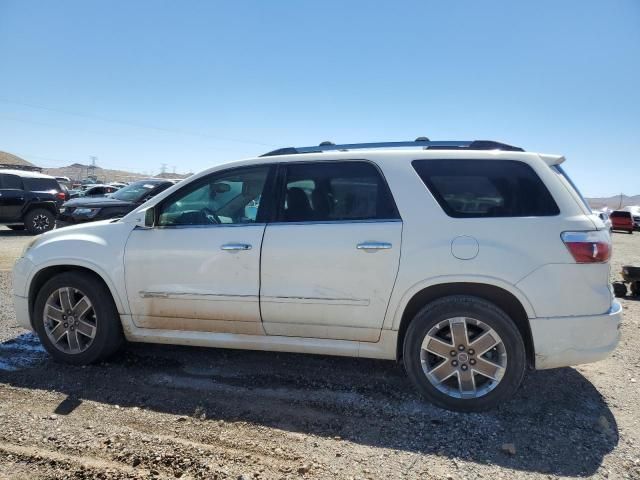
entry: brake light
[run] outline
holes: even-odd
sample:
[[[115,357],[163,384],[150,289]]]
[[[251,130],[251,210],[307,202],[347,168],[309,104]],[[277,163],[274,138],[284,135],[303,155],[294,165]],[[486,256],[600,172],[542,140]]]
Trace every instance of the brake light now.
[[[567,248],[577,263],[602,263],[609,260],[611,253],[611,239],[609,233],[605,230],[598,231],[578,232],[563,232],[561,237]]]

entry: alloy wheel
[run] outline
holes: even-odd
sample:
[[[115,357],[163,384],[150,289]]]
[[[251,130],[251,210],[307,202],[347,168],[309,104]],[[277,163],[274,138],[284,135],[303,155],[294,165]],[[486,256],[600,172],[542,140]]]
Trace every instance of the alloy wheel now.
[[[94,341],[97,327],[97,319],[93,305],[87,296],[79,290],[68,287],[56,289],[47,299],[44,310],[44,326],[47,336],[56,349],[68,354],[78,354],[87,350]]]
[[[50,225],[50,221],[47,215],[41,214],[39,214],[34,217],[32,221],[34,229],[41,232],[44,231],[48,230],[48,229]]]
[[[440,322],[430,329],[422,342],[420,356],[423,371],[431,384],[440,391],[451,397],[468,399],[482,397],[497,387],[504,375],[507,364],[507,354],[503,341],[495,331],[482,321],[467,317],[454,317]]]

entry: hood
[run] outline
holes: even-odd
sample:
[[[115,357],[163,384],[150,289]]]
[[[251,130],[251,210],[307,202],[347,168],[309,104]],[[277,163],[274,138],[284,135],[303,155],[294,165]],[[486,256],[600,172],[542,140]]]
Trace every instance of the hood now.
[[[109,197],[79,197],[68,201],[62,206],[69,208],[94,208],[118,206],[131,206],[135,204],[132,202],[120,200]]]

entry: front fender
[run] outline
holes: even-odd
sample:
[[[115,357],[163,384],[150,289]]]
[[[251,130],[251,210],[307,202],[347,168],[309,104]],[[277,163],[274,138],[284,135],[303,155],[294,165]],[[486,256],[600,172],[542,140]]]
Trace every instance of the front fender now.
[[[104,221],[64,228],[55,230],[42,235],[24,257],[34,266],[27,276],[25,296],[29,293],[30,287],[37,274],[50,267],[61,266],[81,267],[90,270],[102,278],[112,294],[119,313],[124,314],[130,312],[124,285],[124,251],[127,239],[133,227],[132,225],[120,222]]]

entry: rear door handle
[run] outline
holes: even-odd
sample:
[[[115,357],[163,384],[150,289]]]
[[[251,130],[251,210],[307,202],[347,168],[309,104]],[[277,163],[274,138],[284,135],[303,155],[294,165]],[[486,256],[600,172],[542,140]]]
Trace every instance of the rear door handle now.
[[[360,250],[380,250],[389,249],[393,248],[391,243],[383,242],[364,242],[359,244],[358,244],[356,248]]]
[[[249,250],[253,247],[249,244],[237,243],[228,243],[230,244],[225,244],[221,246],[221,250],[228,251],[244,251]]]

